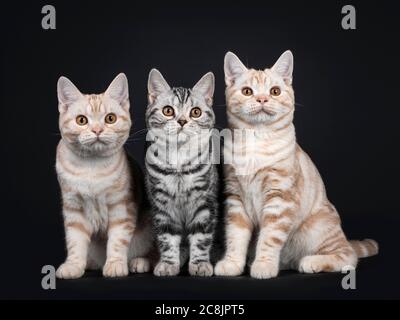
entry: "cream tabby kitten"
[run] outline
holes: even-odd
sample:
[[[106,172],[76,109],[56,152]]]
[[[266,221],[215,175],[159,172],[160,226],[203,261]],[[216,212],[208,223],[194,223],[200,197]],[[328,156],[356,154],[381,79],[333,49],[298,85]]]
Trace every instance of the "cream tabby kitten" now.
[[[356,266],[358,257],[365,257],[377,254],[378,246],[374,240],[348,241],[342,230],[339,216],[335,208],[328,200],[323,182],[316,167],[306,153],[297,145],[293,120],[295,102],[292,84],[293,58],[291,51],[286,51],[271,69],[259,70],[247,69],[235,54],[228,52],[225,57],[225,71],[228,126],[234,131],[247,129],[248,136],[245,143],[235,135],[231,144],[226,144],[227,150],[232,153],[234,161],[225,166],[226,218],[226,252],[224,257],[215,267],[215,275],[235,276],[240,275],[244,270],[249,243],[253,232],[259,231],[255,252],[255,257],[250,270],[251,277],[263,279],[277,276],[279,269],[293,268],[305,273],[341,271],[344,266]]]
[[[81,277],[86,269],[103,268],[103,275],[107,277],[126,276],[128,272],[128,257],[130,260],[130,271],[135,272],[149,272],[150,264],[146,256],[150,249],[152,242],[150,223],[143,214],[142,205],[143,188],[139,170],[128,157],[123,147],[129,135],[131,124],[129,109],[128,84],[125,74],[119,74],[110,85],[105,93],[97,95],[83,95],[66,77],[61,77],[58,82],[59,118],[59,125],[62,138],[57,149],[56,169],[62,193],[64,222],[66,235],[67,253],[66,261],[59,267],[56,274],[58,278],[72,279]]]

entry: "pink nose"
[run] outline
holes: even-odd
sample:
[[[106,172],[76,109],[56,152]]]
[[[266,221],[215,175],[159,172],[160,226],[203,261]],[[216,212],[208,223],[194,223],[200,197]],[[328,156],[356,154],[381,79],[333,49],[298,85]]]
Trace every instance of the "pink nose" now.
[[[267,102],[268,102],[268,96],[264,95],[262,95],[257,97],[256,96],[256,101],[261,104],[263,104]]]
[[[98,137],[103,131],[103,129],[99,127],[94,127],[93,129],[92,127],[92,132],[95,133]]]

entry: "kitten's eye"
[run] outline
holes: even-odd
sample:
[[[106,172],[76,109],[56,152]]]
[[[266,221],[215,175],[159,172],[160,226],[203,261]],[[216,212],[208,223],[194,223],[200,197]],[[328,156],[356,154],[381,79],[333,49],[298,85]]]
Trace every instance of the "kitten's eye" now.
[[[193,118],[199,118],[201,116],[202,112],[200,108],[196,107],[192,109],[190,113],[190,116]]]
[[[80,115],[76,117],[76,123],[81,126],[83,126],[87,124],[88,122],[88,121],[87,117],[83,116],[84,115]]]
[[[274,96],[279,96],[281,94],[281,90],[280,88],[275,86],[276,87],[272,87],[270,91],[270,94]]]
[[[114,113],[111,113],[107,114],[105,118],[105,122],[108,124],[112,124],[116,122],[117,118],[117,117]]]
[[[246,96],[251,96],[253,94],[253,90],[252,89],[248,87],[244,87],[242,90],[242,94]]]
[[[174,116],[174,109],[170,106],[165,106],[162,110],[163,114],[166,116],[170,117]]]

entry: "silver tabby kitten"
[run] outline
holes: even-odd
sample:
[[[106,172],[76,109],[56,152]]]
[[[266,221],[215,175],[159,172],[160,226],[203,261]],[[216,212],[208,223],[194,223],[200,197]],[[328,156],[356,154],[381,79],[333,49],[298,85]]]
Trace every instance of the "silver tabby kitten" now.
[[[154,270],[154,274],[158,276],[170,276],[177,275],[180,271],[180,266],[185,262],[183,257],[188,245],[190,254],[189,265],[189,271],[190,275],[209,276],[213,275],[213,268],[210,262],[210,253],[216,221],[217,211],[217,192],[218,176],[216,168],[210,159],[210,143],[215,120],[212,104],[214,88],[214,76],[211,72],[206,74],[192,89],[182,88],[171,88],[158,70],[154,69],[150,71],[148,83],[149,103],[146,113],[146,122],[152,142],[146,154],[147,185],[153,216],[153,224],[155,228],[158,246],[160,254],[160,259]]]

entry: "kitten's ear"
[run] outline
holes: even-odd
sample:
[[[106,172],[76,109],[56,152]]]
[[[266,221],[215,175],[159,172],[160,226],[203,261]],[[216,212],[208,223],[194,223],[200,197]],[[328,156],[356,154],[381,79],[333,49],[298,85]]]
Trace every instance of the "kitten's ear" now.
[[[105,92],[106,95],[119,102],[120,105],[124,107],[128,107],[129,109],[129,87],[127,78],[125,74],[123,73],[119,73],[114,79],[109,86]]]
[[[224,63],[225,79],[226,85],[229,86],[233,84],[235,79],[248,70],[244,64],[241,61],[235,54],[231,52],[227,52],[224,59]]]
[[[77,101],[83,97],[82,93],[78,90],[76,86],[67,78],[63,76],[62,76],[58,79],[57,88],[57,92],[59,104],[59,111],[62,112],[66,111],[68,106],[72,103]]]
[[[292,52],[289,49],[282,54],[274,65],[271,69],[272,71],[276,73],[283,78],[288,85],[292,85],[292,80],[293,68],[294,60]]]
[[[207,105],[211,107],[212,105],[214,91],[215,85],[215,78],[213,72],[209,72],[203,76],[196,84],[192,89],[194,91],[198,92],[204,96],[206,100]]]
[[[150,104],[152,104],[159,95],[171,89],[170,87],[160,72],[156,69],[152,69],[149,74],[148,83],[148,99]]]

